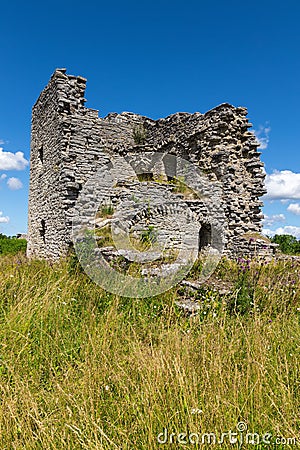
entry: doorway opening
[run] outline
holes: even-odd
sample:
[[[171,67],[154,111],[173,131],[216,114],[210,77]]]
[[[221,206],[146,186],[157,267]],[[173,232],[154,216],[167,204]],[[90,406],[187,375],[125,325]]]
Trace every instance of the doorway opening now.
[[[211,233],[212,235],[211,225],[207,223],[202,223],[201,226],[199,233],[199,251],[201,251],[206,246],[211,244]]]

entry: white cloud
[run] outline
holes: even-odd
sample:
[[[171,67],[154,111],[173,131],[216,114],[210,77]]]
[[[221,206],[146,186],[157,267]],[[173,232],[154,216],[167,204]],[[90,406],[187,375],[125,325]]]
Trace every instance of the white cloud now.
[[[265,182],[267,193],[263,198],[270,200],[281,200],[296,199],[300,199],[300,173],[295,173],[289,170],[285,170],[281,171],[276,171],[272,174],[267,174]]]
[[[3,148],[0,147],[0,170],[23,170],[27,167],[29,163],[24,157],[24,153],[19,151],[19,152],[14,153],[8,152],[3,151]]]
[[[8,216],[3,216],[3,213],[4,212],[0,211],[0,223],[8,223],[9,221],[10,220]]]
[[[3,180],[7,178],[7,175],[5,174],[1,174],[0,179],[1,180]]]
[[[0,139],[0,145],[3,145],[5,143],[4,140]]]
[[[300,215],[300,204],[298,203],[293,203],[288,206],[287,211],[288,211],[294,214],[299,215]]]
[[[23,183],[18,178],[12,177],[8,179],[7,184],[9,188],[9,189],[14,190],[18,190],[22,188],[23,187]]]
[[[269,141],[269,136],[271,129],[267,122],[264,126],[260,125],[258,130],[253,130],[256,136],[258,141],[260,144],[259,148],[261,149],[265,149],[268,147]]]
[[[274,223],[279,222],[284,222],[286,219],[284,214],[275,214],[271,216],[265,215],[264,214],[264,218],[262,221],[265,226],[272,226]]]
[[[283,226],[285,227],[280,227],[275,230],[267,229],[263,229],[263,233],[268,236],[274,236],[275,234],[280,235],[286,234],[295,236],[298,239],[300,239],[300,227],[294,226]]]
[[[272,230],[268,228],[263,228],[262,230],[262,234],[264,234],[266,236],[273,236],[275,235],[275,231]]]

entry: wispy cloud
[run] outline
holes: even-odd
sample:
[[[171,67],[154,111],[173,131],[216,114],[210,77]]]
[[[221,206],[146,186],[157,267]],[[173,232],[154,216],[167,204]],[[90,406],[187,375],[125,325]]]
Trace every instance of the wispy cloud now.
[[[23,170],[28,166],[29,162],[25,159],[24,154],[23,152],[15,152],[17,153],[7,152],[3,151],[3,148],[0,147],[0,170]]]
[[[7,177],[7,175],[5,174],[1,174],[0,179],[1,180],[5,180]]]
[[[271,216],[265,215],[264,214],[264,218],[262,221],[265,226],[271,226],[275,223],[280,222],[284,222],[286,219],[285,215],[281,213],[279,214],[275,214]]]
[[[12,177],[8,179],[7,184],[9,188],[9,189],[14,190],[18,190],[22,188],[23,186],[23,184],[21,180],[15,177]]]
[[[267,121],[266,124],[264,126],[262,125],[259,126],[258,130],[253,130],[260,144],[259,148],[261,149],[265,149],[268,147],[269,141],[269,136],[271,129]]]
[[[287,226],[289,225],[286,226],[277,228],[276,230],[267,229],[263,229],[263,233],[268,236],[274,236],[275,234],[280,235],[286,234],[295,236],[298,239],[300,239],[300,227],[294,226]]]
[[[1,210],[0,212],[0,223],[8,223],[10,219],[8,216],[3,216],[3,212]]]
[[[267,193],[263,198],[270,200],[279,200],[300,199],[300,173],[295,173],[289,170],[285,170],[281,171],[275,171],[274,173],[266,175],[265,183],[267,191]]]
[[[299,215],[300,215],[300,204],[298,203],[293,203],[288,206],[287,211],[288,211],[294,214]]]

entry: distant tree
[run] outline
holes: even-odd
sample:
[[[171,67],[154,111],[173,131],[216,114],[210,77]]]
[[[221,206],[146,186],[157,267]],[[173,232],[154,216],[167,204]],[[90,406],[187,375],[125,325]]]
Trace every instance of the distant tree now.
[[[300,254],[300,241],[294,236],[285,234],[283,235],[276,235],[272,238],[271,239],[272,242],[278,244],[281,251],[286,254]]]
[[[24,239],[19,239],[14,236],[13,237],[7,236],[1,233],[0,234],[0,255],[15,254],[21,251],[21,252],[25,253],[27,245],[27,241]]]

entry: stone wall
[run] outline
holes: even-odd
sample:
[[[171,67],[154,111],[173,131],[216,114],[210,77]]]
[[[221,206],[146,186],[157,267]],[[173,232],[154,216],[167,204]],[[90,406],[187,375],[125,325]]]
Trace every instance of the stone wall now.
[[[29,207],[28,255],[52,259],[56,259],[66,254],[71,246],[71,230],[75,204],[82,187],[99,168],[109,167],[110,159],[116,155],[129,156],[159,153],[177,155],[191,162],[202,171],[210,182],[218,185],[221,189],[220,201],[225,214],[225,219],[222,223],[225,242],[225,253],[230,255],[240,253],[251,253],[253,248],[243,236],[261,232],[261,202],[259,197],[265,193],[264,182],[263,164],[260,160],[260,154],[257,150],[258,144],[254,134],[248,130],[251,126],[246,116],[248,110],[240,107],[236,108],[228,104],[223,104],[203,114],[177,113],[163,119],[154,120],[131,113],[111,114],[104,118],[98,118],[98,111],[86,108],[84,95],[86,84],[85,78],[66,75],[66,69],[57,69],[34,106],[32,116],[31,169]],[[204,223],[204,210],[200,202],[184,199]],[[161,168],[168,166],[168,158],[161,161]],[[168,167],[167,173],[173,172],[176,177],[176,167],[172,168]],[[160,174],[152,173],[153,177]]]

